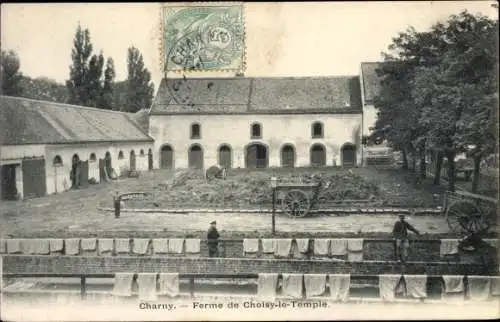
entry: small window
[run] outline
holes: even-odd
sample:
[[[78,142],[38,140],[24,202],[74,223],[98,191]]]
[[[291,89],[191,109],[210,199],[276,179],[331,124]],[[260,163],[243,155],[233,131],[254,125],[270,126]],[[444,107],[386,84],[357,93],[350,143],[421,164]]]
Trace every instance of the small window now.
[[[142,148],[140,151],[140,156],[144,156],[144,151]]]
[[[124,159],[124,156],[123,151],[119,151],[118,158],[119,159]]]
[[[312,138],[323,138],[324,136],[323,128],[323,124],[320,122],[314,122],[312,126]]]
[[[191,139],[199,139],[201,136],[200,132],[201,132],[200,128],[200,124],[199,124],[196,123],[191,125]]]
[[[261,125],[258,123],[253,123],[251,127],[251,138],[254,139],[258,139],[262,138],[262,132]]]
[[[91,162],[95,162],[96,161],[96,157],[95,153],[91,153],[89,159]]]
[[[53,160],[53,166],[63,166],[62,158],[58,155],[56,155]]]

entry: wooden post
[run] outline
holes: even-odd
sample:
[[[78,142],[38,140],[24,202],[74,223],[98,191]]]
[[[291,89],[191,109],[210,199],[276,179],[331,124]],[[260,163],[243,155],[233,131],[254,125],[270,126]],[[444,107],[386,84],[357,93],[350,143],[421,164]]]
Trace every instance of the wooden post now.
[[[120,216],[121,201],[121,197],[119,195],[115,195],[117,196],[114,196],[114,202],[115,218],[119,218]]]
[[[87,296],[86,287],[86,278],[83,274],[80,278],[80,283],[81,299],[84,300],[85,300]]]
[[[189,285],[190,297],[193,298],[194,296],[194,277],[191,277],[189,280]]]
[[[275,226],[276,207],[276,189],[277,188],[273,187],[272,198],[272,233],[273,235],[276,233]]]

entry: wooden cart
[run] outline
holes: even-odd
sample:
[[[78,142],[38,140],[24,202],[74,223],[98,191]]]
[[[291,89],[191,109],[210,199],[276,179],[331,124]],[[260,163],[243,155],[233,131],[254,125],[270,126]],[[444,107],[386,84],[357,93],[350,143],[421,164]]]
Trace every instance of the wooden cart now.
[[[448,225],[452,232],[465,235],[474,234],[481,234],[485,233],[492,227],[496,226],[498,211],[498,200],[485,196],[462,191],[456,192],[447,192],[444,199],[443,210],[445,213]]]
[[[281,205],[281,208],[284,213],[291,217],[305,217],[317,205],[320,198],[321,192],[325,190],[331,183],[319,180],[318,181],[309,183],[281,183],[276,186],[276,202]]]

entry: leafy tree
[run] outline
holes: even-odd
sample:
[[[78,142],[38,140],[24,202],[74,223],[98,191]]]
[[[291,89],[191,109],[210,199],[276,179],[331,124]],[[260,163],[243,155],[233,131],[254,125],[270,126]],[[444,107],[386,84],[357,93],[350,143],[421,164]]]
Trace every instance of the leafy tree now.
[[[1,72],[2,76],[1,85],[2,94],[12,96],[18,96],[21,92],[20,82],[22,78],[22,73],[19,71],[20,67],[20,61],[18,55],[13,51],[5,51],[1,50]]]
[[[73,63],[70,67],[70,80],[66,81],[70,99],[70,103],[80,105],[108,109],[112,109],[114,104],[113,99],[113,84],[115,76],[114,63],[110,56],[106,61],[106,68],[103,73],[105,61],[102,50],[99,54],[92,54],[93,48],[90,37],[90,33],[88,29],[83,30],[79,24],[74,39],[74,47],[72,50],[72,57]]]
[[[128,49],[128,56],[127,60],[128,66],[127,89],[125,103],[122,109],[128,112],[136,112],[142,109],[150,107],[153,97],[154,86],[151,80],[151,74],[144,66],[143,57],[139,50],[133,46]]]
[[[114,80],[116,75],[115,72],[114,61],[110,56],[106,62],[106,67],[104,73],[104,82],[102,87],[99,107],[105,109],[113,109],[115,105],[114,90]]]
[[[497,23],[481,15],[472,15],[463,11],[460,15],[454,15],[443,25],[434,26],[432,31],[439,36],[443,50],[440,56],[439,65],[431,66],[420,66],[416,74],[414,85],[413,95],[417,104],[422,107],[420,122],[426,124],[428,128],[427,136],[433,138],[434,145],[446,155],[448,162],[449,188],[452,192],[455,188],[455,164],[454,160],[457,153],[467,151],[470,145],[474,146],[475,172],[473,183],[473,191],[477,190],[480,163],[481,158],[493,152],[496,142],[496,121],[493,117],[497,101],[496,86],[496,64],[498,60],[498,55],[495,46]]]
[[[70,78],[67,82],[67,85],[69,97],[69,103],[79,105],[89,106],[91,98],[90,99],[88,80],[89,64],[89,60],[92,54],[93,46],[90,37],[90,33],[88,29],[82,29],[80,24],[78,24],[73,43],[74,46],[71,55],[73,64],[70,67]]]
[[[101,83],[101,79],[103,72],[104,58],[102,52],[98,55],[92,55],[92,56],[89,62],[88,71],[85,76],[85,82],[87,90],[88,99],[85,105],[93,107],[99,107],[101,95],[102,87]]]
[[[20,97],[39,100],[52,101],[62,103],[66,103],[68,100],[68,95],[67,90],[65,85],[59,83],[54,80],[44,77],[32,78],[25,76],[23,76],[20,82],[21,90]]]
[[[496,124],[493,115],[496,111],[494,107],[498,99],[496,95],[496,75],[498,70],[497,33],[498,23],[483,16],[463,12],[459,15],[453,15],[444,23],[436,23],[428,32],[417,32],[412,28],[394,38],[390,48],[391,54],[386,54],[386,60],[378,72],[381,82],[381,90],[375,99],[375,104],[379,110],[379,118],[376,124],[378,135],[382,133],[392,146],[404,152],[409,150],[414,156],[417,149],[421,158],[421,173],[425,173],[425,150],[431,148],[437,155],[437,161],[435,182],[439,183],[440,168],[443,154],[448,160],[449,190],[455,190],[455,154],[468,150],[469,144],[475,147],[476,168],[479,175],[479,164],[481,157],[491,152],[496,142]],[[477,188],[477,179],[472,186]]]

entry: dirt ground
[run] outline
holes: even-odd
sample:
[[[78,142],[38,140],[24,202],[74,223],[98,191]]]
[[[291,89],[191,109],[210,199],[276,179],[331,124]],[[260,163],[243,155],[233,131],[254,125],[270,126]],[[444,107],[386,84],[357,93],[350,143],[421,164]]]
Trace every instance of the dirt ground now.
[[[120,219],[115,219],[112,213],[97,211],[98,207],[111,207],[113,192],[153,191],[158,184],[172,179],[174,172],[162,169],[150,172],[142,173],[138,179],[128,178],[109,183],[93,185],[86,188],[24,201],[2,202],[0,206],[0,232],[2,236],[28,236],[36,234],[84,233],[91,234],[107,231],[160,231],[164,232],[205,231],[209,222],[213,220],[218,220],[220,230],[231,232],[263,232],[270,231],[271,218],[269,214],[220,214],[164,214],[158,213],[142,214],[124,213]],[[380,215],[352,215],[341,217],[326,216],[315,218],[291,219],[278,214],[276,225],[279,232],[333,232],[346,233],[369,232],[389,232],[395,219],[394,215]],[[408,195],[412,198],[420,198],[432,203],[433,195],[438,187],[413,187],[405,182],[405,174],[390,169],[354,168],[354,172],[373,182],[377,182],[381,189],[387,193]],[[445,233],[449,230],[443,217],[432,216],[419,216],[409,219],[419,228],[430,233]],[[285,170],[281,169],[266,169],[266,174],[282,176],[286,175],[286,171],[304,172],[308,169]],[[239,169],[228,175],[244,175],[250,171],[246,169]],[[189,206],[178,204],[179,208]]]

